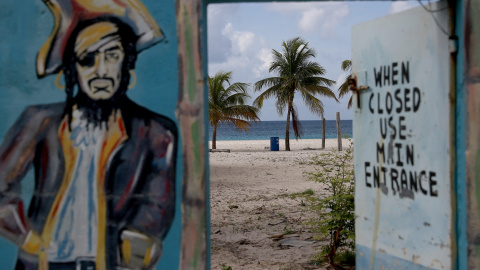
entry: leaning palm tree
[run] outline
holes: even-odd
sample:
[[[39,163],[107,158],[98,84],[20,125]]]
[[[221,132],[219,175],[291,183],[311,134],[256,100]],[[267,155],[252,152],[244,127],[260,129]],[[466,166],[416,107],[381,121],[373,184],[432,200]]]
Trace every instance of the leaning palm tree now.
[[[219,123],[231,123],[237,128],[247,131],[251,125],[247,120],[258,122],[260,120],[258,116],[259,109],[253,106],[245,105],[246,99],[251,97],[247,94],[248,84],[239,82],[231,84],[230,83],[232,72],[228,72],[218,71],[213,78],[209,76],[209,123],[213,128],[212,145],[212,149],[216,149],[216,138],[217,128]]]
[[[341,68],[344,72],[348,74],[348,75],[345,80],[339,88],[338,90],[339,92],[339,98],[341,98],[345,95],[349,93],[350,93],[349,85],[348,82],[351,77],[352,69],[352,64],[351,60],[344,60],[343,62],[342,60]],[[353,95],[349,99],[347,108],[350,109],[352,105]]]
[[[292,119],[292,126],[296,139],[300,138],[302,133],[297,110],[293,102],[296,91],[302,96],[304,102],[311,111],[323,117],[324,112],[323,103],[315,96],[318,95],[332,98],[339,102],[330,88],[335,82],[320,76],[325,74],[326,70],[317,63],[310,60],[315,57],[315,53],[314,49],[308,47],[308,43],[298,37],[282,42],[283,51],[281,53],[272,49],[273,57],[273,61],[270,65],[269,70],[270,73],[276,73],[277,77],[272,77],[261,80],[255,83],[254,90],[259,91],[266,86],[266,90],[257,97],[254,101],[254,106],[261,108],[265,99],[272,97],[276,98],[276,108],[279,115],[283,115],[285,108],[287,109],[285,144],[286,151],[290,151],[289,137],[290,123],[290,119]]]

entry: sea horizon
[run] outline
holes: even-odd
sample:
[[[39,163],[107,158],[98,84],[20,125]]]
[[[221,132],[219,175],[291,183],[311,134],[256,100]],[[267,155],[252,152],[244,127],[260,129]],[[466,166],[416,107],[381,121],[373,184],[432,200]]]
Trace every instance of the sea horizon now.
[[[279,139],[285,139],[286,120],[282,121],[261,121],[256,123],[249,120],[251,126],[247,132],[237,129],[231,124],[220,124],[217,130],[217,141],[257,140],[270,140],[271,137],[279,137]],[[322,120],[301,120],[300,123],[303,130],[303,134],[299,139],[322,139]],[[336,120],[326,120],[325,135],[325,139],[336,139],[337,135]],[[340,120],[342,138],[346,137],[353,138],[352,124],[352,120]],[[290,140],[295,139],[291,122],[290,124]],[[212,141],[213,127],[209,126],[209,141]]]

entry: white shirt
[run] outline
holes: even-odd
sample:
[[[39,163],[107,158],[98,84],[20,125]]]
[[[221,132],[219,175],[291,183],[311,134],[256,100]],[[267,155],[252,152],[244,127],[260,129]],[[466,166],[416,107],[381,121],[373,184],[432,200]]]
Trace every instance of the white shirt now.
[[[103,139],[106,133],[106,128],[104,123],[96,126],[81,118],[82,113],[76,109],[73,113],[73,120],[71,124],[72,131],[70,139],[74,142],[74,146],[78,151],[75,166],[71,180],[60,205],[57,221],[54,228],[48,252],[49,261],[54,262],[73,262],[80,257],[96,257],[97,253],[98,211],[98,178],[97,180],[99,158]]]

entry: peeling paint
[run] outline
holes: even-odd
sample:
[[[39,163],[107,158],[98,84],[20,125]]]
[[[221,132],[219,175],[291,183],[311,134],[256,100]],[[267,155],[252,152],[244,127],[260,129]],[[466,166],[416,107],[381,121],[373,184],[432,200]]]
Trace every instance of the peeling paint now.
[[[399,193],[399,196],[402,200],[402,198],[409,198],[413,200],[415,199],[415,196],[413,191],[408,189],[401,189]]]

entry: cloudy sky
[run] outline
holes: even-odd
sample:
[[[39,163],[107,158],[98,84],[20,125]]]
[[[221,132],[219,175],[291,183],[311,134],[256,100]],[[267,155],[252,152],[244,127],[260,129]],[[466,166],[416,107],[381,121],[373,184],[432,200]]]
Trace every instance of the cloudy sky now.
[[[253,83],[257,81],[274,75],[268,73],[272,48],[281,52],[281,45],[283,41],[299,36],[308,42],[310,47],[316,50],[316,61],[327,70],[325,77],[341,83],[346,78],[340,67],[342,61],[351,58],[351,27],[356,24],[368,21],[417,6],[416,1],[402,2],[382,2],[304,2],[220,4],[208,5],[208,47],[209,75],[213,76],[217,71],[233,71],[233,82],[240,82]],[[335,112],[340,112],[342,119],[352,119],[352,111],[347,109],[348,98],[344,98],[338,103],[331,99],[322,98],[324,105],[326,120],[335,120]],[[265,101],[260,116],[261,120],[285,120],[287,115],[279,116],[274,106],[274,99]],[[304,106],[300,96],[296,96],[296,105],[299,110],[300,120],[319,120],[320,117],[309,112]],[[259,95],[250,89],[249,94],[254,98]],[[333,87],[336,93],[340,83]]]

